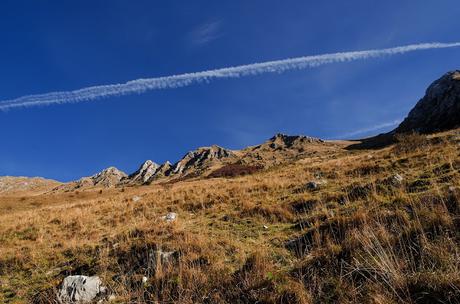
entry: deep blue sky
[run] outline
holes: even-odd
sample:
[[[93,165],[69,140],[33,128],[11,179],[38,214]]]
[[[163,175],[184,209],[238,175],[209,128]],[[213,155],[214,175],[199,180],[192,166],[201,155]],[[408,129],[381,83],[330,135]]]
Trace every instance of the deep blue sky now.
[[[123,82],[134,79],[169,75],[284,58],[352,50],[362,50],[433,41],[446,42],[460,41],[459,27],[460,3],[456,0],[430,1],[406,0],[372,1],[276,1],[263,0],[253,1],[97,1],[40,1],[2,0],[0,6],[0,100],[31,94],[77,89],[85,86]],[[307,70],[218,81],[177,89],[151,92],[84,103],[17,109],[0,113],[1,146],[0,153],[0,175],[42,176],[67,181],[91,174],[112,165],[128,172],[134,171],[143,160],[151,159],[159,163],[168,160],[175,162],[187,152],[200,146],[215,144],[234,149],[262,142],[277,132],[334,138],[404,117],[422,95],[428,84],[449,70],[459,68],[460,48],[431,50],[385,58],[329,65]],[[365,136],[387,130],[359,134]]]

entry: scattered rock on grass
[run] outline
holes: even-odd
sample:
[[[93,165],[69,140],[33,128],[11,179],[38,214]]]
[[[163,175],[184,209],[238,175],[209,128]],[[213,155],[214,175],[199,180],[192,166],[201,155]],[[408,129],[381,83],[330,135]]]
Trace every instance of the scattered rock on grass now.
[[[327,184],[327,181],[325,180],[318,180],[314,181],[311,181],[305,184],[302,188],[302,190],[307,191],[312,191],[319,190],[323,185]]]
[[[76,275],[72,276],[69,276],[64,279],[58,291],[58,299],[61,304],[86,303],[92,303],[93,301],[105,298],[107,295],[107,288],[103,284],[101,280],[98,276],[94,276],[90,277],[81,275]]]
[[[401,186],[403,182],[404,178],[400,174],[397,174],[393,175],[390,179],[390,183],[394,186]]]
[[[160,217],[164,220],[168,222],[172,222],[176,220],[177,218],[177,213],[171,212],[167,214],[165,214],[167,215]]]

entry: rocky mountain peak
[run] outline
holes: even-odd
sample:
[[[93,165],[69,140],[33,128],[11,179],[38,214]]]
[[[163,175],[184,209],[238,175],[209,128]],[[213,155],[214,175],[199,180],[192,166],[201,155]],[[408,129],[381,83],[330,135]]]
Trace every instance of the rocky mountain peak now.
[[[426,91],[425,95],[409,113],[407,117],[398,127],[395,131],[397,133],[411,132],[412,131],[423,133],[429,133],[451,129],[460,126],[460,70],[456,70],[447,73],[430,85]]]
[[[173,166],[172,165],[169,161],[166,161],[166,162],[158,166],[154,173],[143,183],[149,183],[153,182],[153,181],[170,175]]]
[[[295,144],[314,143],[320,143],[324,141],[322,140],[317,138],[306,136],[298,136],[288,135],[280,133],[277,133],[276,135],[269,139],[269,143],[272,148],[282,147],[285,148],[289,148],[295,145]]]
[[[235,154],[230,150],[221,147],[216,145],[209,147],[202,147],[188,153],[177,163],[175,165],[173,171],[174,173],[179,174],[186,172],[193,168],[196,169],[201,169],[206,166],[213,162],[229,158],[235,157]]]
[[[127,174],[121,171],[114,167],[109,167],[96,174],[92,176],[83,178],[76,182],[79,187],[88,185],[91,186],[96,186],[111,187],[115,186],[120,183],[121,180],[127,177]]]
[[[159,167],[159,165],[154,162],[150,160],[147,160],[140,166],[138,170],[129,176],[129,179],[133,182],[144,183],[146,182],[155,174]]]

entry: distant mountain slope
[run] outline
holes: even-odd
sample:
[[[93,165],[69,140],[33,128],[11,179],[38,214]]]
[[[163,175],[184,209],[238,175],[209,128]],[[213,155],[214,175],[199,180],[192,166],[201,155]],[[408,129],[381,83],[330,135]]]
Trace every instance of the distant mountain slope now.
[[[335,151],[342,148],[342,145],[338,144],[338,142],[327,142],[317,138],[306,136],[292,136],[279,133],[264,143],[256,146],[246,148],[241,151],[242,156],[239,162],[250,165],[260,165],[266,167],[306,157],[310,157],[319,153],[326,153],[329,151]]]
[[[61,183],[53,180],[36,177],[31,178],[27,177],[16,177],[7,176],[3,177],[0,177],[0,194],[10,193],[39,193],[44,192],[54,187],[61,185]]]

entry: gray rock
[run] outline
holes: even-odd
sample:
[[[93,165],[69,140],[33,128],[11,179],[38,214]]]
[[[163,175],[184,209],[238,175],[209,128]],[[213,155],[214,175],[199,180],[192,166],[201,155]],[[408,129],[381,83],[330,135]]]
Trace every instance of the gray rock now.
[[[325,180],[319,180],[315,181],[311,181],[306,184],[305,185],[305,189],[310,190],[310,191],[317,190],[322,186],[327,184],[327,181]]]
[[[164,216],[160,217],[164,220],[168,222],[172,222],[176,220],[177,218],[177,213],[171,212],[170,212]]]
[[[237,158],[233,151],[226,149],[216,145],[209,147],[202,147],[188,153],[178,162],[174,166],[172,169],[172,173],[177,174],[183,174],[192,171],[209,167],[213,163],[218,163],[224,160],[228,160],[237,159]]]
[[[103,284],[101,280],[98,276],[94,276],[90,277],[81,275],[77,275],[73,276],[69,276],[64,279],[58,291],[58,299],[61,304],[86,303],[90,303],[96,300],[103,299],[107,294],[107,288]]]
[[[271,148],[275,149],[280,148],[289,148],[293,147],[297,145],[308,143],[323,143],[324,141],[318,138],[311,137],[307,136],[292,136],[280,133],[276,134],[276,135],[269,139],[268,143],[269,143]]]
[[[416,132],[423,133],[430,133],[447,130],[460,126],[460,70],[447,73],[428,87],[425,95],[410,112],[407,118],[395,129],[396,133]]]
[[[138,170],[129,176],[129,180],[132,182],[137,183],[145,183],[149,181],[159,168],[159,165],[149,159],[142,164]]]
[[[402,183],[404,179],[400,174],[395,174],[395,175],[391,177],[390,181],[392,185],[396,186],[400,186]]]
[[[319,184],[318,183],[314,181],[312,181],[308,182],[305,186],[305,188],[308,190],[317,190],[319,188]]]
[[[123,179],[127,178],[127,175],[123,172],[114,167],[110,167],[92,176],[88,177],[84,177],[77,181],[76,180],[76,184],[77,188],[87,186],[94,186],[113,187],[119,184]]]

